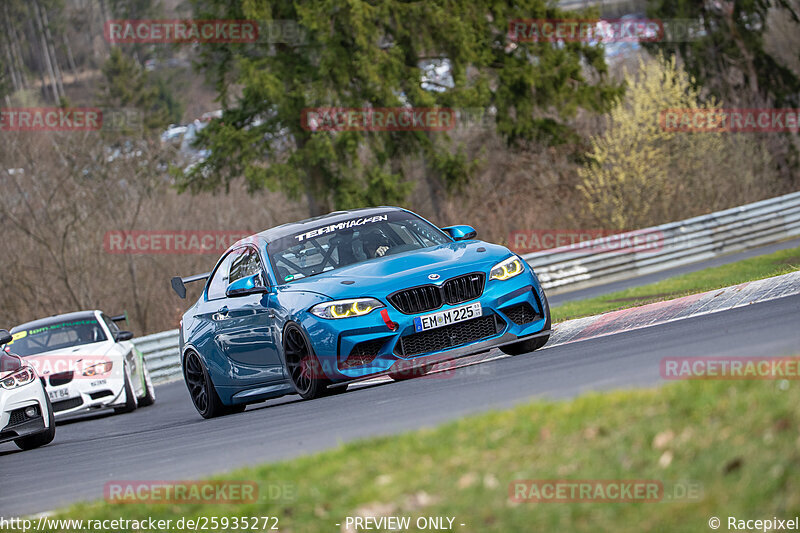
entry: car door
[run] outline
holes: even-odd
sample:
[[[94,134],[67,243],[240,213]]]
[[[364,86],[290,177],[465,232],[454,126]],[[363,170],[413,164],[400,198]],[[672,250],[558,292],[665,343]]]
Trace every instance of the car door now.
[[[282,378],[282,367],[279,357],[276,341],[275,321],[269,305],[269,292],[233,297],[228,297],[218,300],[220,305],[213,317],[216,342],[222,352],[233,363],[237,381],[258,383]],[[232,252],[227,283],[228,285],[242,278],[256,274],[261,276],[264,285],[269,286],[259,252],[254,245],[247,245]]]

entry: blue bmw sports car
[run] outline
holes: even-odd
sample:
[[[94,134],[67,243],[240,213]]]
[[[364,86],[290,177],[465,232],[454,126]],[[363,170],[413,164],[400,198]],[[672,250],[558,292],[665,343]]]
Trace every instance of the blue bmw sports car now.
[[[339,212],[273,228],[231,245],[210,273],[172,279],[173,289],[185,299],[187,282],[206,280],[200,299],[183,315],[179,334],[183,374],[194,405],[204,418],[242,411],[247,404],[294,393],[308,399],[344,391],[350,382],[386,375],[398,380],[426,373],[434,364],[498,347],[507,354],[518,355],[542,347],[550,336],[550,313],[547,299],[534,272],[524,261],[505,247],[476,240],[476,231],[468,225],[439,228],[411,212],[393,206]]]

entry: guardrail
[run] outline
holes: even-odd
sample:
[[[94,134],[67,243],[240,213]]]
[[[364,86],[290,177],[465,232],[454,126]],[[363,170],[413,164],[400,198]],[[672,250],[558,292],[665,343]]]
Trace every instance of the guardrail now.
[[[716,257],[720,255],[782,240],[800,235],[800,191],[779,197],[681,221],[621,234],[611,237],[620,242],[630,241],[630,246],[622,246],[606,252],[609,237],[583,243],[581,248],[565,247],[536,252],[522,256],[536,271],[542,285],[551,294],[638,276]],[[181,377],[178,330],[174,329],[134,339],[134,343],[143,353],[155,384]],[[637,242],[648,236],[657,236],[660,240],[656,249],[649,245],[645,251],[637,251]],[[586,251],[594,247],[600,251]]]
[[[179,333],[176,329],[132,339],[134,344],[143,354],[148,369],[154,383],[164,382],[179,378],[181,374],[179,346]]]
[[[522,256],[535,270],[543,287],[553,294],[619,280],[626,279],[712,258],[728,253],[783,240],[800,235],[800,191],[782,196],[685,220],[593,240],[574,245],[533,252]],[[642,241],[649,241],[648,246],[642,246]]]

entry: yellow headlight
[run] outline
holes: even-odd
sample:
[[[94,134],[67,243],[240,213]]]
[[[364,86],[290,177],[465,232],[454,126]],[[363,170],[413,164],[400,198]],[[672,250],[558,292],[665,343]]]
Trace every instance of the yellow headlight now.
[[[494,266],[490,272],[490,279],[505,280],[513,277],[523,272],[524,268],[521,260],[515,257],[512,257]]]

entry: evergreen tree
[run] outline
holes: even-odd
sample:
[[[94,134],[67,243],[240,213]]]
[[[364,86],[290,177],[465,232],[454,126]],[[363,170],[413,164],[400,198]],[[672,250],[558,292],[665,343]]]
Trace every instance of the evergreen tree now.
[[[192,0],[195,19],[241,19],[261,22],[260,43],[202,44],[199,66],[216,86],[225,114],[200,133],[198,142],[212,153],[203,163],[178,176],[181,187],[193,190],[214,190],[244,176],[251,190],[266,188],[285,191],[293,196],[306,195],[312,214],[364,205],[401,202],[411,188],[398,161],[405,155],[422,156],[429,173],[451,189],[464,185],[472,162],[440,132],[310,131],[302,125],[303,109],[323,107],[360,108],[364,107],[475,108],[496,110],[496,127],[510,145],[532,138],[555,144],[575,138],[566,121],[580,108],[603,112],[621,92],[621,88],[608,82],[602,48],[582,43],[518,43],[509,38],[509,21],[521,18],[546,19],[570,18],[544,0],[463,2],[448,0],[413,2],[394,0],[382,2],[327,0],[231,3],[226,0]],[[448,59],[454,86],[441,92],[423,89],[421,60]]]

